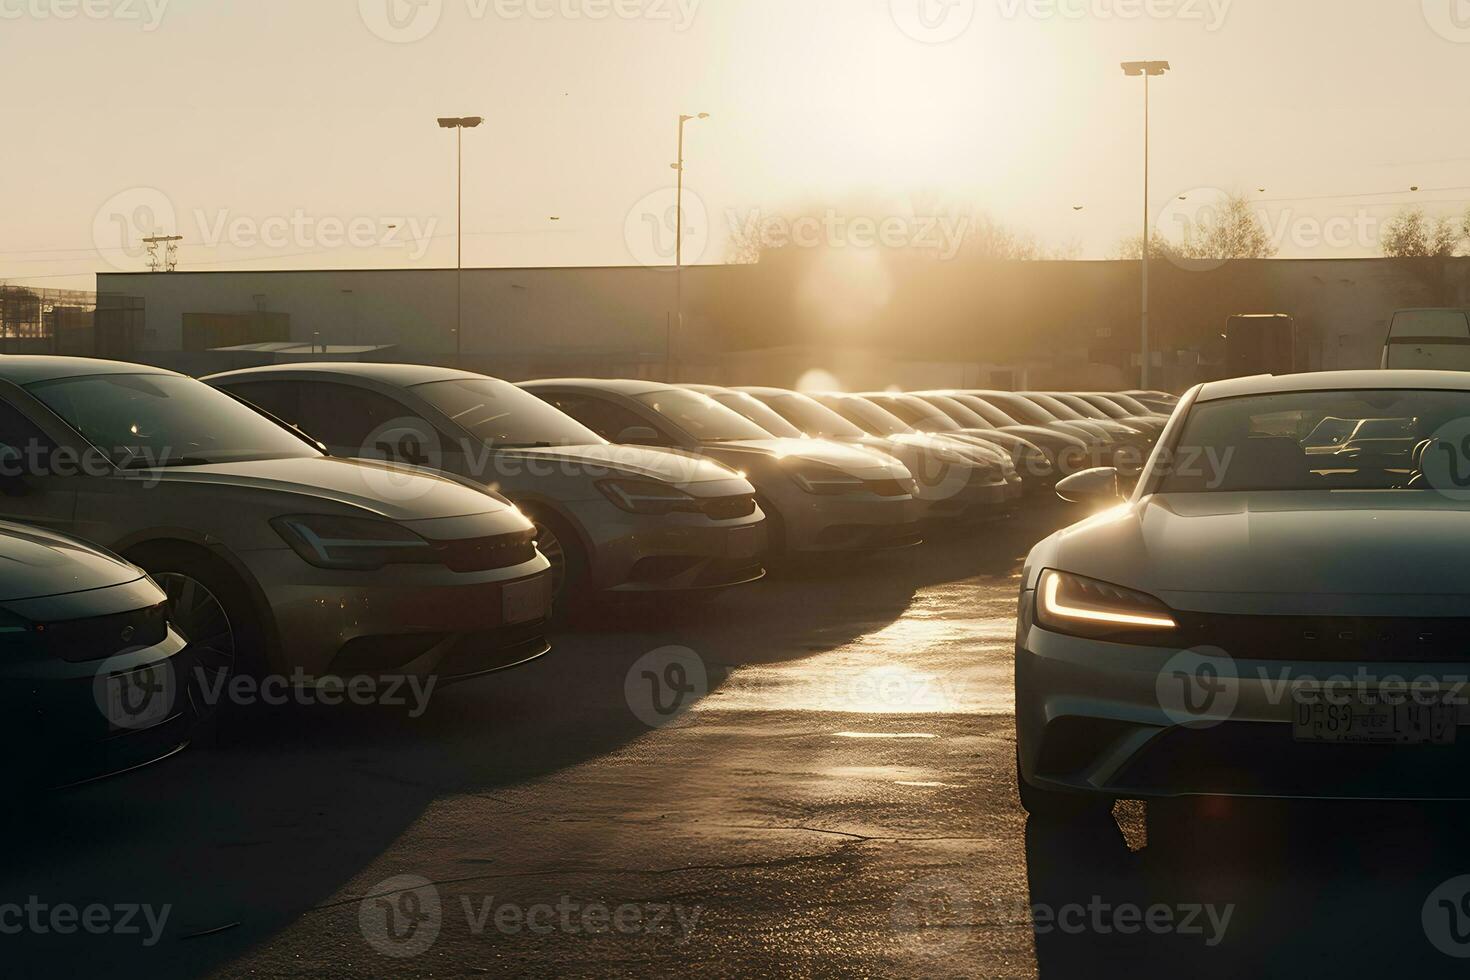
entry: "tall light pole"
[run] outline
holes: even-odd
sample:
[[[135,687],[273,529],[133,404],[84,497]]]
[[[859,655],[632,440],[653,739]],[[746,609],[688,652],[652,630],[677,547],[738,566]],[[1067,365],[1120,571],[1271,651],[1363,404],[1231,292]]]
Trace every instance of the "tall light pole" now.
[[[671,166],[677,171],[676,218],[676,306],[675,325],[666,341],[666,381],[673,383],[674,379],[674,356],[675,338],[683,339],[683,308],[682,249],[683,229],[684,132],[686,124],[691,121],[708,119],[710,114],[702,112],[696,115],[680,115],[678,122],[678,137],[677,162]]]
[[[1164,75],[1171,67],[1168,61],[1137,61],[1121,63],[1125,76],[1144,78],[1144,178],[1142,260],[1141,365],[1141,389],[1148,389],[1150,381],[1151,358],[1149,328],[1149,270],[1151,239],[1151,223],[1149,205],[1149,82],[1151,77]]]
[[[440,128],[456,130],[457,154],[457,220],[456,224],[457,242],[455,350],[456,364],[460,362],[462,355],[462,298],[462,263],[463,255],[462,216],[463,212],[462,205],[463,182],[462,175],[462,134],[464,129],[476,128],[483,123],[483,117],[447,117],[437,119]]]

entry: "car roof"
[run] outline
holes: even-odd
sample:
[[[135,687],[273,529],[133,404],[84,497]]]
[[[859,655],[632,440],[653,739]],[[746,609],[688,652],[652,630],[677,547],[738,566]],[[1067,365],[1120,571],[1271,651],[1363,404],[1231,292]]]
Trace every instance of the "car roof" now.
[[[1399,370],[1355,370],[1349,371],[1323,372],[1280,376],[1265,375],[1205,383],[1201,388],[1198,400],[1205,401],[1264,394],[1311,391],[1393,389],[1470,390],[1470,373],[1451,371]]]
[[[426,365],[348,362],[308,362],[276,364],[219,373],[208,377],[209,381],[239,381],[296,375],[348,376],[403,387],[407,387],[443,381],[475,379],[486,376],[456,369]]]
[[[756,396],[761,396],[772,397],[784,395],[801,394],[790,389],[785,389],[773,387],[759,386],[741,386],[735,390]]]
[[[90,358],[36,355],[0,355],[0,378],[22,386],[34,383],[68,378],[102,375],[130,375],[145,374],[182,376],[173,371],[144,364]]]
[[[661,382],[626,379],[603,379],[572,378],[568,379],[540,379],[533,381],[523,382],[520,386],[528,390],[542,390],[553,389],[609,392],[632,396],[673,389],[677,389],[677,385]]]

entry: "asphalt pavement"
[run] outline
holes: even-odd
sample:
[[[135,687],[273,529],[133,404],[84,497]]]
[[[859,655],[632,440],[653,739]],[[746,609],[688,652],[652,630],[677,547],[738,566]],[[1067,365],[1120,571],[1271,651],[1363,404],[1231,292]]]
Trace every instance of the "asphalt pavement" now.
[[[617,607],[561,631],[549,658],[513,672],[434,692],[425,705],[314,707],[263,711],[249,736],[127,776],[46,798],[15,795],[4,819],[6,860],[0,874],[0,972],[7,976],[293,977],[628,976],[1359,976],[1458,966],[1462,919],[1434,899],[1436,886],[1467,871],[1464,806],[1200,801],[1119,805],[1114,819],[1069,828],[1027,821],[1014,796],[1011,671],[1015,594],[1021,560],[1034,541],[1079,515],[1056,504],[978,528],[942,533],[918,550],[784,567],[763,583],[714,600]]]

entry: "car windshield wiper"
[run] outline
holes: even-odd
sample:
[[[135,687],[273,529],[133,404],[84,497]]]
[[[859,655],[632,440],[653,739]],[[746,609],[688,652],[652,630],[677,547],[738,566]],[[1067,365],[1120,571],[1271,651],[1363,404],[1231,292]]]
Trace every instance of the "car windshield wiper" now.
[[[166,468],[184,466],[193,466],[208,465],[216,461],[202,456],[192,455],[168,457],[156,460],[150,460],[144,456],[136,456],[119,465],[123,469]]]
[[[496,443],[492,442],[489,446],[493,449],[531,449],[554,448],[555,444],[548,442],[503,443]]]

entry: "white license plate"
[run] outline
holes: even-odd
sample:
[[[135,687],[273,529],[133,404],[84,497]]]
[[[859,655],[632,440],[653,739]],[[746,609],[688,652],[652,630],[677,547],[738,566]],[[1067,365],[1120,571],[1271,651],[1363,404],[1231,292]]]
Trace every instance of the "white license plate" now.
[[[112,731],[137,731],[151,728],[168,720],[174,703],[175,680],[172,665],[160,663],[140,670],[108,676],[106,680],[104,710]]]
[[[549,597],[549,580],[545,577],[510,583],[504,586],[502,592],[502,604],[503,622],[508,625],[528,622],[544,618],[548,615]]]
[[[1299,700],[1293,705],[1293,734],[1296,741],[1305,742],[1405,745],[1426,744],[1451,744],[1455,742],[1460,712],[1458,706],[1447,704],[1420,704],[1406,698],[1400,700],[1404,703],[1390,703],[1371,695],[1358,695],[1350,698]]]
[[[761,541],[759,524],[729,530],[726,548],[727,557],[736,559],[753,558],[758,554]]]

